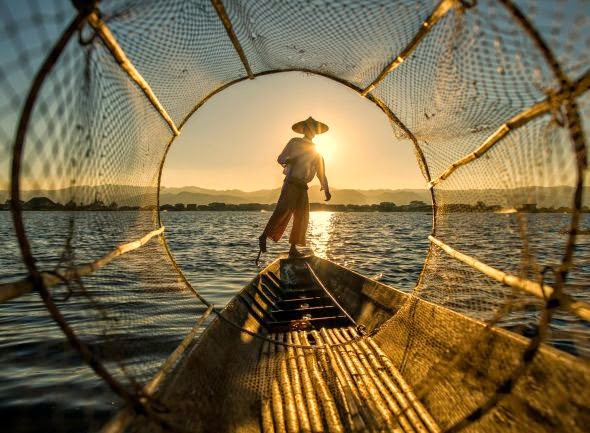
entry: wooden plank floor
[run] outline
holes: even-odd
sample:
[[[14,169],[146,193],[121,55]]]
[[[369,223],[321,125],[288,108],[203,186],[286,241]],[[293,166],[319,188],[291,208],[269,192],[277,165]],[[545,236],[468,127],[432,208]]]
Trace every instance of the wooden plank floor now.
[[[310,331],[294,331],[270,335],[273,340],[302,346],[318,346],[314,349],[306,349],[265,342],[259,360],[259,372],[265,376],[266,385],[261,404],[261,424],[263,433],[376,432],[418,433],[440,433],[440,429],[419,401],[392,362],[370,338],[359,339],[354,326]]]

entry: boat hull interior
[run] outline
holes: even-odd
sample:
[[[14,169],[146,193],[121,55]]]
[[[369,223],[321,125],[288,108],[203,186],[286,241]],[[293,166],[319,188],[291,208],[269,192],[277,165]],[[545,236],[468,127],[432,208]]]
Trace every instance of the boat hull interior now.
[[[158,400],[174,414],[174,419],[166,419],[165,411],[160,426],[137,417],[133,431],[159,431],[167,424],[181,431],[205,432],[386,431],[435,433],[445,431],[463,421],[467,432],[552,432],[556,431],[581,432],[590,424],[590,368],[574,357],[542,344],[532,360],[521,370],[529,340],[507,331],[495,328],[373,280],[319,257],[309,256],[297,259],[279,258],[269,265],[237,295],[186,352],[157,393]]]

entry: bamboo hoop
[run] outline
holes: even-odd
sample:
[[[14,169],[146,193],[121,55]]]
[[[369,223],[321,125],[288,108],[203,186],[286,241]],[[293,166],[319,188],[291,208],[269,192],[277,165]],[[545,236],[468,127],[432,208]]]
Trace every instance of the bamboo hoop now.
[[[431,179],[428,164],[415,136],[387,106],[383,101],[371,94],[367,94],[366,98],[372,102],[387,116],[390,121],[404,131],[404,132],[412,142],[416,151],[416,157],[425,169],[425,176],[428,183]],[[317,75],[326,78],[343,85],[360,94],[362,93],[362,89],[351,82],[344,79],[319,70],[315,70],[303,68],[285,68],[260,72],[253,75],[254,78],[270,75],[291,72],[298,72]],[[188,112],[179,124],[180,130],[192,116],[210,100],[216,95],[232,86],[248,79],[247,77],[241,77],[220,86],[209,93]],[[162,239],[168,256],[183,281],[205,305],[210,305],[191,285],[182,271],[178,266],[173,256],[165,238]],[[163,169],[166,157],[176,137],[174,135],[167,144],[160,165],[158,175],[158,183],[157,202],[159,207],[160,201],[160,187]],[[432,234],[436,234],[436,220],[437,212],[436,199],[433,189],[430,190],[432,205],[432,221],[433,225]],[[418,282],[422,281],[433,250],[429,248],[427,257],[424,263],[419,277]],[[160,215],[158,212],[158,222],[161,223]],[[240,328],[239,325],[232,323],[233,326]]]
[[[113,57],[124,72],[128,75],[131,80],[137,84],[152,105],[168,125],[175,136],[180,135],[180,132],[171,117],[158,99],[152,89],[127,56],[122,48],[104,21],[100,17],[96,10],[89,15],[87,20],[89,24],[97,33]]]
[[[319,370],[314,355],[316,351],[310,349],[305,351],[305,359],[307,367],[314,382],[314,387],[317,393],[328,428],[329,433],[344,433],[345,429],[340,419],[338,409],[329,388]],[[295,343],[306,346],[310,346],[304,331],[300,331],[301,338],[294,332]],[[302,348],[298,350],[303,352]]]
[[[428,188],[432,189],[436,185],[445,180],[460,167],[465,165],[481,157],[497,144],[501,140],[512,131],[523,126],[539,116],[555,110],[568,101],[581,95],[590,88],[590,70],[573,84],[573,92],[569,89],[563,90],[557,93],[519,113],[503,124],[482,143],[477,149],[460,159],[454,162],[438,177],[428,182]]]
[[[437,5],[429,17],[422,24],[420,28],[414,37],[395,59],[388,64],[371,84],[364,89],[361,93],[362,96],[366,96],[370,92],[375,89],[380,82],[391,72],[403,63],[412,54],[423,39],[429,33],[433,26],[437,23],[452,9],[459,7],[460,2],[456,0],[441,0]]]
[[[440,248],[450,256],[493,279],[508,286],[542,299],[550,297],[555,291],[554,287],[544,284],[542,285],[533,281],[503,272],[456,250],[433,236],[429,236],[429,240],[434,244]],[[556,297],[559,301],[560,305],[579,317],[590,322],[590,304],[576,299],[562,292],[556,293]]]
[[[91,12],[88,7],[81,7],[79,11],[64,30],[53,46],[36,73],[28,92],[20,115],[12,152],[10,195],[12,203],[11,210],[16,237],[20,248],[24,264],[27,268],[32,285],[39,293],[51,317],[58,325],[74,350],[78,351],[82,358],[91,368],[110,388],[114,392],[131,405],[140,405],[136,395],[131,393],[128,389],[115,379],[95,355],[77,336],[57,307],[43,282],[42,276],[37,267],[25,229],[20,198],[20,177],[26,137],[32,113],[43,84],[62,54],[75,32],[79,30]]]
[[[40,274],[45,288],[47,288],[61,284],[70,282],[92,273],[107,265],[117,257],[139,248],[147,243],[150,239],[163,233],[165,228],[163,225],[158,229],[151,232],[139,239],[128,243],[122,244],[112,251],[100,258],[92,262],[53,272],[42,271]],[[23,279],[15,282],[0,284],[0,304],[33,291],[34,285],[30,279]]]

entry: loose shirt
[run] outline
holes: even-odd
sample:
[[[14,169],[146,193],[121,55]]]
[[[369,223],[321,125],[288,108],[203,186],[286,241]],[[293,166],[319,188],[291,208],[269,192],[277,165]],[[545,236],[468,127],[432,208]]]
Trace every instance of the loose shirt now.
[[[291,139],[287,144],[277,159],[278,163],[284,166],[283,172],[287,178],[295,178],[308,183],[317,175],[321,185],[321,190],[328,190],[328,182],[325,173],[325,166],[323,158],[317,151],[313,142],[305,137],[297,137]]]

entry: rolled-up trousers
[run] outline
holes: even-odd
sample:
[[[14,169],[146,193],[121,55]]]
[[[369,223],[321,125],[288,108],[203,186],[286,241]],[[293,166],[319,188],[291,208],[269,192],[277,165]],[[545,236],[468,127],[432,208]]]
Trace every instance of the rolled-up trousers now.
[[[305,246],[306,242],[306,233],[309,221],[309,210],[308,189],[307,185],[304,181],[292,178],[285,180],[276,207],[265,228],[263,234],[272,239],[273,241],[278,242],[282,236],[292,216],[294,218],[289,240],[290,244]]]

